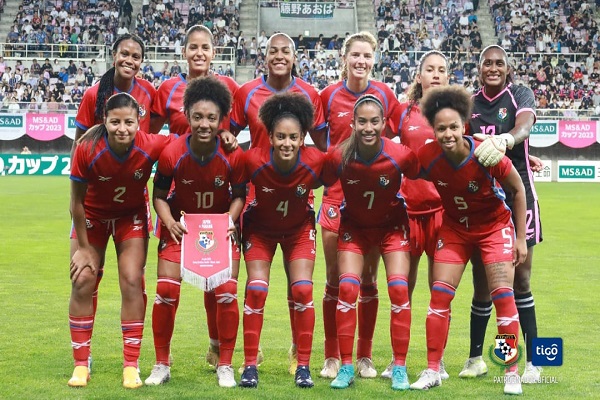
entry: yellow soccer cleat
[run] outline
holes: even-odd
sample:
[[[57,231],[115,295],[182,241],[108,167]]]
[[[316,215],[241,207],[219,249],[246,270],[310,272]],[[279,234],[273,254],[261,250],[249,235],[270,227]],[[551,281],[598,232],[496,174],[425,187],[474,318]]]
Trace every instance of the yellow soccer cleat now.
[[[142,386],[144,384],[140,378],[137,368],[132,366],[128,366],[123,369],[123,387],[130,389],[136,389]]]
[[[295,375],[298,367],[297,353],[297,349],[295,344],[292,344],[289,350],[288,351],[288,356],[289,366],[288,371],[291,375]]]
[[[68,382],[68,386],[73,387],[85,387],[90,379],[89,370],[87,366],[76,366],[73,372],[72,376]]]

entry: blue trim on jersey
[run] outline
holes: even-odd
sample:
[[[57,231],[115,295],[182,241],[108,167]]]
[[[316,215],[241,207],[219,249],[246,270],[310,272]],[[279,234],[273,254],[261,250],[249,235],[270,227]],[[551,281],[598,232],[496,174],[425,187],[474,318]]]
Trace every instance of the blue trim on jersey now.
[[[292,174],[297,168],[301,163],[300,161],[301,155],[300,149],[298,150],[298,154],[296,162],[292,168],[287,172],[281,171],[276,164],[273,158],[274,149],[272,147],[270,150],[270,160],[269,164],[271,164],[276,172],[283,176],[288,176]]]
[[[108,144],[106,140],[106,136],[105,135],[105,139],[107,147],[103,149],[93,158],[88,167],[88,170],[91,170],[97,161],[104,153],[104,152],[109,151]]]
[[[136,148],[135,144],[134,144],[133,144],[122,158],[117,155],[110,147],[108,141],[108,135],[104,135],[104,139],[106,146],[105,150],[103,148],[103,150],[98,156],[105,151],[106,151],[110,152],[109,153],[117,162],[122,163],[126,161],[134,148]],[[134,143],[135,143],[135,137],[133,142]]]
[[[401,173],[403,173],[402,172],[399,166],[393,158],[386,152],[382,150],[381,152],[382,156],[383,156],[389,160],[396,169],[398,171]]]
[[[269,86],[265,84],[267,83],[262,83],[264,84],[258,85],[249,92],[244,106],[244,114],[247,115],[248,109],[252,98],[256,92],[258,90],[264,85],[268,87]],[[234,123],[237,127],[238,125]],[[264,81],[264,76],[263,79]]]
[[[357,160],[366,165],[370,165],[377,160],[380,155],[381,155],[383,151],[384,143],[382,139],[381,141],[381,145],[379,150],[371,160],[363,160],[357,153],[356,158]]]
[[[220,141],[218,134],[215,138],[217,143],[215,148],[206,161],[202,162],[200,159],[195,156],[191,148],[190,144],[191,138],[191,133],[186,139],[186,145],[190,156],[195,162],[201,166],[204,166],[210,163],[217,153],[220,145],[219,139]]]
[[[90,128],[76,121],[75,122],[76,127],[77,127],[85,131],[86,131]]]
[[[179,86],[183,84],[186,84],[185,80],[180,74],[179,78],[183,80],[182,82],[181,80],[174,85],[169,93],[167,100],[166,105],[167,118],[169,118],[171,113],[169,108],[172,101],[172,98],[176,91]]]
[[[77,176],[71,175],[70,176],[70,180],[81,183],[87,183],[88,181],[88,180]]]
[[[134,78],[134,85],[139,86],[142,91],[147,94],[148,99],[152,99],[151,95],[150,94],[147,89],[140,84],[138,83],[137,79]],[[131,88],[130,93],[133,89],[133,86],[132,89]],[[140,103],[140,101],[137,102]]]
[[[251,176],[250,180],[251,180],[257,176],[262,170],[262,169],[266,168],[272,164],[272,161],[271,161],[264,164],[255,170]]]

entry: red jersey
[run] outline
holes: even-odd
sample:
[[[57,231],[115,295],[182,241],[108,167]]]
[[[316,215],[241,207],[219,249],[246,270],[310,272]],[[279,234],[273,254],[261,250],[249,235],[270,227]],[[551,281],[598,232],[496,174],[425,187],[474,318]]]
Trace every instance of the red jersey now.
[[[345,81],[340,81],[325,88],[320,94],[328,127],[327,132],[327,143],[328,149],[338,145],[350,136],[352,130],[350,126],[352,122],[354,106],[359,97],[365,94],[370,94],[374,95],[380,99],[384,107],[384,116],[387,120],[387,124],[393,132],[395,127],[391,125],[393,115],[397,114],[399,105],[398,101],[395,95],[388,86],[384,83],[377,81],[370,80],[365,91],[358,93],[352,92],[347,86]],[[338,182],[324,190],[323,201],[329,204],[341,205],[343,199],[343,195],[340,183]]]
[[[427,178],[433,182],[441,198],[444,209],[443,222],[456,225],[460,229],[484,233],[495,231],[497,226],[506,226],[511,217],[511,212],[505,202],[506,196],[498,180],[502,180],[508,176],[512,167],[512,162],[506,156],[494,167],[483,167],[473,154],[475,149],[480,143],[475,144],[471,137],[465,136],[471,147],[470,155],[461,165],[455,166],[448,160],[437,142],[427,144],[419,149],[418,158],[425,171]]]
[[[151,110],[151,115],[157,115],[167,120],[169,125],[169,132],[176,133],[182,136],[190,132],[189,124],[184,112],[184,94],[187,87],[187,74],[180,74],[175,77],[170,78],[161,84],[152,103]],[[215,74],[214,76],[220,81],[226,85],[233,96],[240,86],[230,77]],[[218,128],[230,130],[229,114],[224,117]]]
[[[157,170],[154,179],[154,184],[157,188],[168,191],[174,181],[174,189],[168,199],[172,214],[175,219],[179,220],[181,210],[187,213],[224,213],[228,211],[231,200],[230,186],[245,185],[242,178],[243,168],[241,161],[243,151],[239,147],[234,151],[228,154],[222,147],[221,139],[217,136],[217,147],[212,155],[204,162],[194,156],[190,148],[190,135],[186,135],[179,138],[165,148],[159,159]]]
[[[400,138],[401,142],[416,153],[425,144],[436,140],[433,130],[426,118],[422,115],[418,104],[402,103],[399,110],[400,120],[398,124],[393,130]],[[439,195],[432,183],[422,179],[412,180],[406,179],[402,181],[400,193],[405,200],[409,216],[415,216],[435,212],[442,209],[442,203]]]
[[[346,203],[342,207],[342,215],[344,220],[348,220],[355,226],[363,228],[379,228],[400,223],[406,221],[406,214],[404,202],[397,196],[400,186],[403,174],[409,178],[416,178],[420,170],[420,166],[416,156],[409,148],[401,144],[394,143],[389,139],[382,137],[381,150],[372,160],[363,160],[358,157],[350,162],[342,170],[341,163],[341,152],[339,148],[328,154],[323,173],[323,181],[327,186],[339,179],[341,183]]]
[[[144,132],[138,131],[127,155],[122,158],[113,153],[108,144],[108,140],[106,136],[100,139],[92,152],[92,142],[85,142],[78,145],[75,150],[71,170],[70,179],[78,182],[87,183],[87,191],[84,202],[86,217],[96,219],[111,219],[130,215],[146,207],[145,188],[150,176],[153,164],[157,161],[162,151],[173,139],[167,136],[148,134]]]
[[[154,86],[149,82],[143,79],[134,78],[132,86],[127,93],[134,97],[139,104],[139,130],[145,132],[149,132],[150,128],[150,111],[152,102],[156,94]],[[85,131],[97,124],[103,123],[103,121],[95,119],[96,102],[99,84],[98,83],[85,91],[83,98],[79,107],[75,122],[76,126]],[[115,86],[112,94],[121,93]]]
[[[313,213],[312,206],[308,202],[310,190],[320,186],[320,177],[325,157],[325,153],[320,152],[317,148],[301,147],[297,163],[290,172],[284,173],[277,169],[272,158],[272,150],[263,148],[251,149],[244,154],[244,161],[245,179],[255,185],[256,191],[255,201],[250,204],[244,214],[243,221],[244,225],[252,226],[252,231],[260,231],[267,235],[294,234]]]
[[[271,95],[282,92],[291,92],[300,93],[306,96],[312,103],[314,107],[314,129],[316,130],[325,128],[325,122],[321,100],[317,92],[312,86],[298,78],[293,77],[291,85],[280,92],[266,84],[266,77],[263,76],[246,83],[239,88],[234,97],[232,109],[230,116],[231,125],[241,130],[249,126],[251,141],[250,148],[261,148],[270,149],[271,147],[267,130],[260,120],[259,115],[259,111],[260,107]]]

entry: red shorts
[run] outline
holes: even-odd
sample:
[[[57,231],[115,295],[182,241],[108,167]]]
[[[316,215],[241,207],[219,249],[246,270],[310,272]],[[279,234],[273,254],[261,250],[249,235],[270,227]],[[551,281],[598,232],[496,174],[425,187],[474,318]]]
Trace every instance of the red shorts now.
[[[322,203],[317,217],[317,221],[321,226],[324,229],[328,230],[337,234],[339,232],[340,222],[340,206],[328,203]]]
[[[466,265],[475,249],[480,248],[481,258],[484,265],[501,262],[512,262],[515,237],[515,232],[514,227],[511,222],[492,232],[478,233],[480,232],[471,232],[457,228],[456,226],[445,224],[439,229],[436,251],[434,257],[435,262],[450,264],[459,264]]]
[[[159,231],[161,236],[160,237],[158,248],[158,258],[178,264],[181,262],[181,244],[177,244],[172,238],[167,228],[161,224]],[[240,261],[240,247],[237,240],[231,240],[232,254],[232,260],[236,261]]]
[[[433,257],[436,249],[438,233],[442,223],[442,217],[443,211],[441,210],[436,212],[413,216],[409,216],[410,237],[411,245],[411,256],[420,257],[425,252],[428,256]]]
[[[316,253],[316,234],[314,218],[309,218],[304,225],[293,234],[276,236],[267,235],[262,232],[255,232],[250,228],[244,228],[242,238],[244,257],[245,261],[254,261],[258,260],[267,261],[271,263],[275,253],[278,244],[280,245],[283,253],[284,259],[289,262],[299,259],[306,259],[314,261]]]
[[[130,216],[112,219],[94,219],[86,218],[88,242],[93,245],[100,248],[106,248],[110,236],[112,235],[114,243],[120,243],[126,240],[136,238],[148,238],[149,236],[147,215],[145,207],[138,213]],[[72,228],[70,238],[77,239],[76,233],[74,228]]]
[[[401,224],[384,228],[368,228],[368,229],[356,227],[348,223],[341,222],[338,239],[338,251],[348,251],[364,255],[370,253],[373,247],[379,248],[380,254],[385,254],[393,252],[410,252],[410,239],[407,225]]]

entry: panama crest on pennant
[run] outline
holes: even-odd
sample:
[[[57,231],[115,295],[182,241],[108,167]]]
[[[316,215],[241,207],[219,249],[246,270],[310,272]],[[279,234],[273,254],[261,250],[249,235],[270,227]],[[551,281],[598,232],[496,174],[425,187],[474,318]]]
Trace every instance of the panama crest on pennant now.
[[[199,231],[198,235],[199,235],[198,239],[196,242],[196,247],[199,252],[209,253],[216,249],[217,242],[214,236],[214,231],[204,230],[206,231]]]

